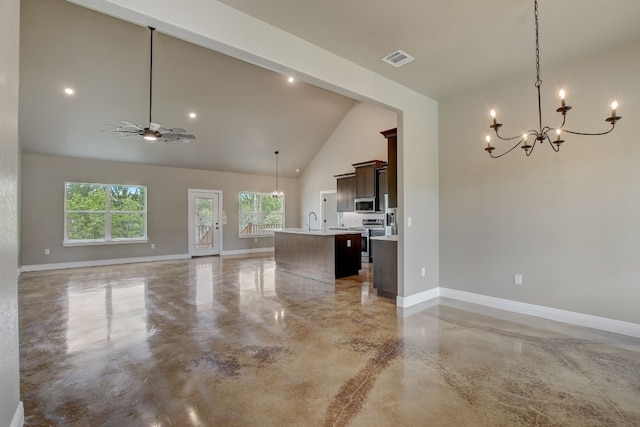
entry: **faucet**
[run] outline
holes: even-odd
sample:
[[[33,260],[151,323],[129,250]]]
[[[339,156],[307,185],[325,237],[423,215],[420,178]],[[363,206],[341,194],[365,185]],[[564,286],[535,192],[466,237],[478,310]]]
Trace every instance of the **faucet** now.
[[[311,230],[311,215],[313,215],[315,219],[315,221],[317,221],[317,217],[316,213],[312,211],[312,212],[309,213],[308,218],[308,232],[312,231]]]

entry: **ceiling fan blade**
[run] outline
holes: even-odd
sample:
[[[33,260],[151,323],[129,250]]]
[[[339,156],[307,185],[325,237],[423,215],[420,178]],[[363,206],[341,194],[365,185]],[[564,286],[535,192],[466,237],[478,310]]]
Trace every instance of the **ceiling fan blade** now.
[[[161,124],[153,122],[151,122],[149,126],[149,129],[152,131],[158,131],[162,126]]]
[[[173,133],[164,133],[160,135],[160,138],[164,141],[173,141],[177,140],[180,135]]]
[[[187,131],[185,129],[178,127],[176,128],[172,128],[171,127],[170,132],[178,134],[186,134]]]
[[[144,129],[138,125],[135,124],[131,122],[125,120],[121,120],[121,121],[125,126],[123,127],[129,127],[134,128],[140,130]]]
[[[123,134],[121,133],[120,135],[121,139],[133,139],[140,140],[142,139],[141,135],[132,133],[128,134]]]

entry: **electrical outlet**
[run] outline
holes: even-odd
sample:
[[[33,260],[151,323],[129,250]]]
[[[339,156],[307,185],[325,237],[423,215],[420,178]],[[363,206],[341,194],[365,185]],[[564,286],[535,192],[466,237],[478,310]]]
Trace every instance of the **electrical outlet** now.
[[[523,276],[520,274],[515,274],[514,279],[514,284],[518,285],[522,285],[523,283]]]
[[[50,255],[50,249],[45,249],[44,251],[45,255]]]
[[[407,226],[410,227],[412,226],[412,217],[408,217],[407,220]]]
[[[152,243],[151,245],[151,249],[154,250],[155,248],[155,244]]]
[[[424,277],[426,276],[426,269],[427,268],[423,267],[421,269],[421,276]]]
[[[347,247],[351,247],[351,240],[347,240]]]

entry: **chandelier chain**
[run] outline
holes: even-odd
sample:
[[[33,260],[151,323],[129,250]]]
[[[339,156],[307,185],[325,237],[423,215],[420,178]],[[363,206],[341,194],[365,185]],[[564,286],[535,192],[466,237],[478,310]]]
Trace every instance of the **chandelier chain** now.
[[[539,34],[538,11],[538,4],[537,0],[535,0],[534,4],[535,26],[535,37],[536,45],[535,43],[536,51],[536,73],[537,79],[535,83],[535,87],[540,87],[542,83],[540,76],[540,59],[539,38]]]

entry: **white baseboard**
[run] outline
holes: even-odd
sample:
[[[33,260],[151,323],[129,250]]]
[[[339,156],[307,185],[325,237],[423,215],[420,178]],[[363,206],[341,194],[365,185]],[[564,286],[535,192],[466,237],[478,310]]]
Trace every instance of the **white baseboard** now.
[[[573,312],[498,298],[456,290],[441,287],[438,288],[440,297],[453,299],[466,302],[537,317],[585,327],[633,337],[640,338],[640,324],[632,323]]]
[[[136,263],[144,262],[161,261],[187,259],[191,258],[191,254],[174,254],[168,255],[128,258],[109,259],[101,260],[94,260],[74,262],[57,263],[30,265],[24,265],[18,269],[18,276],[23,272],[53,270],[75,268]],[[257,253],[270,253],[274,252],[274,247],[269,247],[265,248],[260,248],[224,251],[220,255],[237,255]]]
[[[246,254],[263,253],[267,253],[274,252],[274,247],[268,247],[264,248],[257,248],[249,249],[233,250],[224,251],[220,254],[222,255],[241,255]]]
[[[441,288],[434,288],[432,289],[415,294],[406,297],[398,296],[396,300],[396,305],[400,307],[405,308],[424,302],[431,300],[440,296],[439,289]]]
[[[173,255],[168,255],[128,258],[109,259],[101,260],[94,260],[74,262],[58,263],[21,266],[21,272],[53,270],[73,268],[88,267],[111,265],[135,263],[145,262],[187,259],[192,257],[188,254],[175,254]]]
[[[18,405],[18,406],[14,414],[13,420],[12,421],[9,427],[23,427],[24,423],[24,409],[23,402],[19,400]]]

